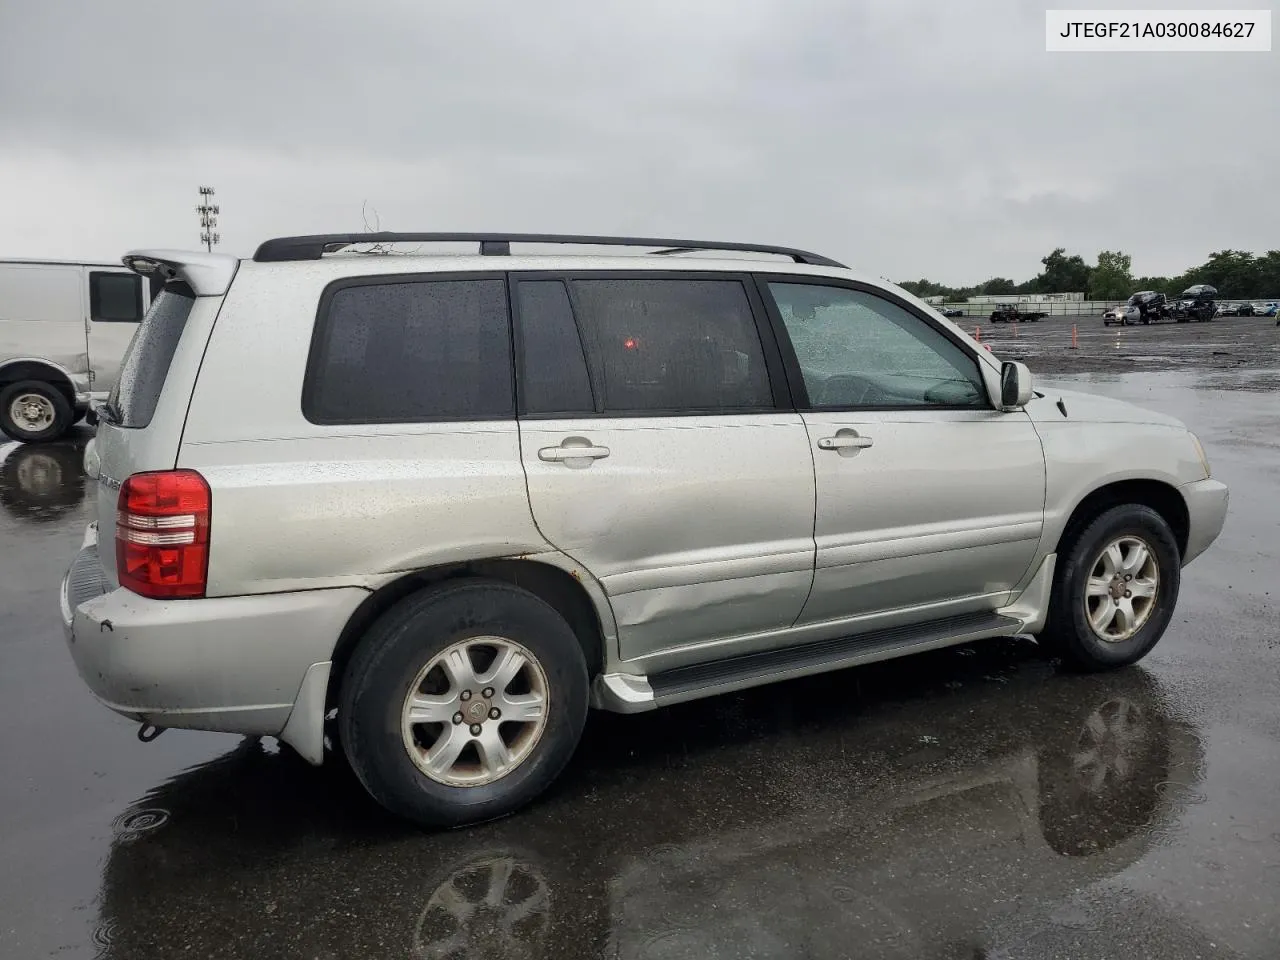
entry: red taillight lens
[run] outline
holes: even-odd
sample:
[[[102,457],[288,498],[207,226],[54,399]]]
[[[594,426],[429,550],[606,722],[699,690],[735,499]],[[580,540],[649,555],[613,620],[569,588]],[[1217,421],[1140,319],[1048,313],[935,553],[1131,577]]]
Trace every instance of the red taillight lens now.
[[[116,534],[117,575],[121,586],[146,597],[161,599],[202,597],[206,591],[211,496],[208,484],[200,474],[189,469],[135,474],[122,485],[118,503]]]

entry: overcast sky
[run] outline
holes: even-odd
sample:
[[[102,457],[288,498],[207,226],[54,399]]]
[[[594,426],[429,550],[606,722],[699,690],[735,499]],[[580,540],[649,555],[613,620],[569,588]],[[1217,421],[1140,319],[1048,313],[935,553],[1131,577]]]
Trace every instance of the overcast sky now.
[[[1099,248],[1129,251],[1137,274],[1179,272],[1216,250],[1280,248],[1280,54],[1049,54],[1044,51],[1044,5],[1020,0],[550,0],[452,3],[433,0],[224,0],[211,2],[0,0],[0,256],[114,259],[131,246],[196,246],[198,184],[213,184],[222,208],[220,249],[245,256],[270,235],[359,230],[366,202],[387,229],[629,233],[772,242],[814,249],[878,275],[964,284],[999,275],[1025,280],[1055,245],[1093,260]],[[1164,1],[1160,6],[1227,7],[1251,4]]]

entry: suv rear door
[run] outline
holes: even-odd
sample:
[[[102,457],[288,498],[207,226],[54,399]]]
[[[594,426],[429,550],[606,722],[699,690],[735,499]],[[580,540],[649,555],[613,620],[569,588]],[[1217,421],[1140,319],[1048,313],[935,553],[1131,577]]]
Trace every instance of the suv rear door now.
[[[534,517],[543,535],[601,582],[613,605],[622,660],[646,660],[644,670],[775,646],[769,632],[789,628],[802,609],[813,579],[814,466],[802,420],[790,407],[779,356],[750,279],[740,275],[648,272],[512,275],[517,337],[521,447]],[[714,641],[729,642],[703,651],[697,645]]]
[[[172,469],[176,462],[190,391],[210,331],[223,298],[219,296],[198,296],[186,282],[172,281],[166,285],[139,324],[121,362],[119,379],[101,409],[97,433],[86,461],[98,483],[97,498],[101,561],[109,582],[118,586],[114,543],[116,515],[121,486],[134,473]]]
[[[812,445],[817,481],[817,559],[814,585],[800,624],[863,616],[866,630],[989,611],[1003,605],[1031,567],[1041,535],[1045,497],[1045,462],[1039,437],[1025,411],[999,412],[990,403],[976,357],[940,323],[874,287],[835,279],[770,275],[759,277]]]

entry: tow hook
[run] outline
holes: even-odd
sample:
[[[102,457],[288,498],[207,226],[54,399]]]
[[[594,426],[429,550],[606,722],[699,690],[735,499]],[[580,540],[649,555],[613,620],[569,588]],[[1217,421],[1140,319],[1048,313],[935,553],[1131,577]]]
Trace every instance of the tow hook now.
[[[137,732],[137,736],[140,741],[144,743],[149,743],[153,741],[163,733],[166,728],[159,727],[147,722],[143,722]]]

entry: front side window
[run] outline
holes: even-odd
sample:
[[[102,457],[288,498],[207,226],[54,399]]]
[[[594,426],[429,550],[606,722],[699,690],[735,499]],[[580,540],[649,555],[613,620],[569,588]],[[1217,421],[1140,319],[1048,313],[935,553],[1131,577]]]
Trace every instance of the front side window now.
[[[989,403],[976,360],[940,331],[900,306],[873,294],[841,287],[789,282],[767,283],[793,346],[812,409],[835,409],[901,407],[988,407]]]
[[[138,323],[142,318],[142,278],[136,274],[95,271],[89,274],[91,319],[96,322],[123,322]]]
[[[636,279],[570,279],[571,300],[584,336],[593,379],[605,413],[710,413],[758,410],[771,407],[773,400],[763,352],[750,302],[739,280],[680,278],[640,278]]]
[[[321,308],[303,392],[303,413],[313,423],[330,424],[485,419],[513,416],[513,379],[505,280],[499,278],[457,280],[399,280],[371,283],[362,281],[337,288]]]

